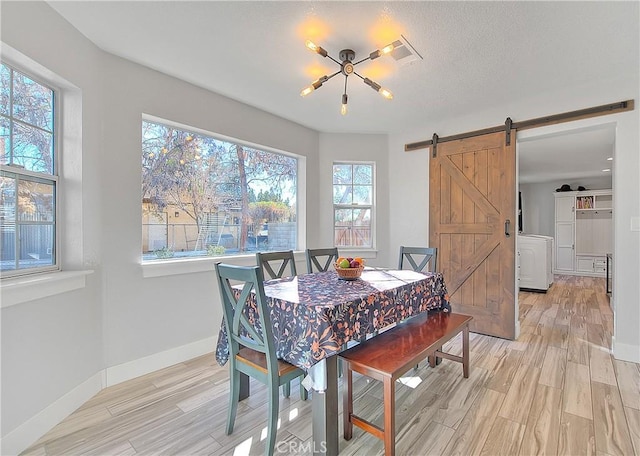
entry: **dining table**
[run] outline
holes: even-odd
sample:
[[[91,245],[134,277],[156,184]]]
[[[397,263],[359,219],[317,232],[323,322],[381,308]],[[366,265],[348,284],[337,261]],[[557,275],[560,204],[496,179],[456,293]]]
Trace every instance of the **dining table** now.
[[[334,270],[306,274],[265,281],[264,288],[270,315],[277,357],[303,369],[308,373],[302,384],[312,391],[312,418],[313,450],[314,454],[338,455],[338,382],[337,355],[349,345],[375,336],[380,332],[420,313],[436,311],[450,312],[450,305],[442,273],[434,273],[366,267],[357,280],[342,280]],[[216,349],[216,361],[223,366],[229,358],[228,342],[225,326],[222,321]],[[245,308],[250,321],[260,321],[250,315],[258,310],[250,305]],[[248,396],[248,378],[245,378],[240,398]]]

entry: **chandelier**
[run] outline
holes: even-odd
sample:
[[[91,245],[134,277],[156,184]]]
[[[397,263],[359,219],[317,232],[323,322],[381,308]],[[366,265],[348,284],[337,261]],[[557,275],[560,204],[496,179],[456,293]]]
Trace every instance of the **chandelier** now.
[[[345,75],[344,90],[342,97],[341,114],[346,116],[348,103],[347,87],[348,77],[353,74],[359,77],[367,85],[389,100],[393,99],[393,94],[389,91],[370,79],[362,76],[355,71],[355,67],[361,63],[368,60],[373,60],[381,56],[391,53],[394,49],[394,44],[387,45],[382,49],[372,52],[365,58],[354,63],[355,53],[352,49],[344,49],[340,51],[338,60],[329,55],[326,50],[307,39],[306,44],[307,48],[319,54],[324,58],[328,58],[339,65],[340,69],[331,75],[325,75],[313,82],[302,90],[300,95],[305,96],[317,89],[330,79],[339,74]]]

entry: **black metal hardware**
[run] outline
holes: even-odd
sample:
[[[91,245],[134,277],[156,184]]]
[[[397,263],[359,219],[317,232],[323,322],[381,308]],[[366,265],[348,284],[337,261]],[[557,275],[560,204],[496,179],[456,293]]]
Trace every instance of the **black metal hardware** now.
[[[506,237],[510,237],[510,221],[508,218],[505,222],[505,235]]]
[[[432,139],[432,157],[435,158],[436,158],[437,154],[436,147],[437,149],[438,135],[435,133],[434,132]]]

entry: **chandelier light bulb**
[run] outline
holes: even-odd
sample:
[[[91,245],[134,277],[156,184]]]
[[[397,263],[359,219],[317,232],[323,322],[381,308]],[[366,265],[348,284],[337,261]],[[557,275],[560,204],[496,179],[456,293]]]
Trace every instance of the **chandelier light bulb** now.
[[[382,96],[389,100],[393,99],[393,94],[388,90],[384,88],[380,88],[378,91]]]
[[[311,85],[306,87],[301,91],[300,95],[304,97],[305,96],[309,94],[315,90],[313,86],[314,85]]]
[[[344,117],[348,112],[348,97],[346,93],[342,95],[342,98],[341,113]]]
[[[302,90],[300,94],[303,97],[309,94],[320,87],[321,87],[324,82],[325,82],[329,79],[327,75],[325,75],[315,81],[310,85]]]
[[[307,40],[305,44],[307,48],[323,56],[323,57],[327,57],[328,54],[326,50],[325,50],[320,46],[316,45],[316,44],[309,40]]]
[[[393,44],[390,44],[386,46],[380,51],[381,55],[385,55],[391,53],[394,49],[395,48]]]

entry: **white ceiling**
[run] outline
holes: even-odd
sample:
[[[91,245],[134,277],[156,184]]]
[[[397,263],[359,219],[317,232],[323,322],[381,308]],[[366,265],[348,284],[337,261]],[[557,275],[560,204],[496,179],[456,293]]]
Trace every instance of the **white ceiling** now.
[[[611,125],[598,128],[576,130],[560,134],[539,137],[518,141],[519,163],[519,183],[555,182],[604,177],[610,178],[612,171],[602,171],[613,168],[613,152],[615,137],[615,127]]]
[[[638,62],[638,2],[382,2],[174,1],[49,1],[50,5],[90,40],[104,50],[322,132],[395,133],[421,128],[431,120],[454,119],[482,106],[503,104],[557,88],[606,80],[629,69],[630,60]],[[394,100],[385,100],[355,76],[348,77],[349,114],[341,117],[339,110],[345,78],[340,74],[304,99],[299,91],[316,78],[339,70],[336,64],[306,49],[304,43],[307,38],[324,47],[337,60],[340,49],[354,49],[357,60],[399,38],[402,33],[425,59],[403,66],[388,56],[359,64],[355,70],[394,92]],[[596,144],[600,136],[588,138],[588,144]],[[575,151],[585,148],[564,146]]]

